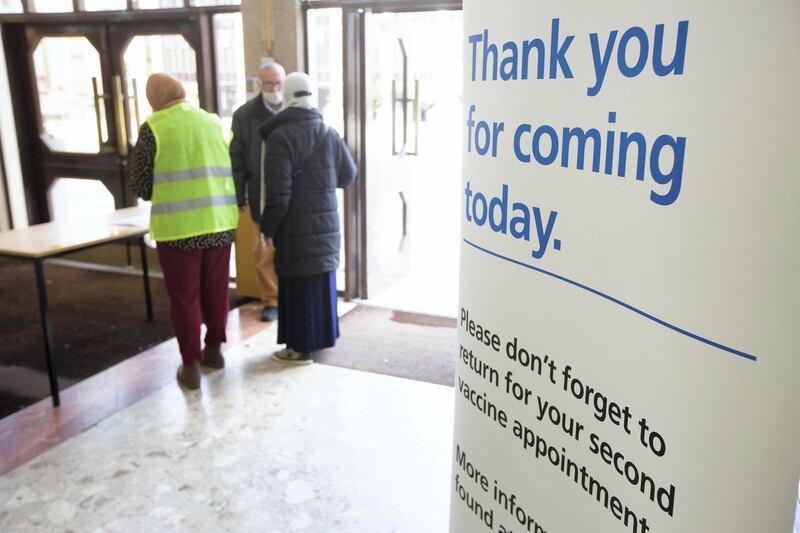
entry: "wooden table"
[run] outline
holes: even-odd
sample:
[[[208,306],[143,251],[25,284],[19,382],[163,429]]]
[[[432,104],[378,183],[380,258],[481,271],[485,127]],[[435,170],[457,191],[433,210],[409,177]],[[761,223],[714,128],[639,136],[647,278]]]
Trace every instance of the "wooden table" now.
[[[4,232],[0,232],[0,256],[11,257],[32,261],[35,269],[41,319],[45,345],[45,352],[52,399],[55,407],[60,405],[59,394],[50,322],[44,273],[44,262],[48,259],[83,250],[115,242],[132,239],[138,239],[141,257],[147,318],[151,322],[153,318],[152,301],[150,289],[146,248],[144,237],[149,231],[149,208],[132,207],[119,210],[109,215],[76,219],[65,222],[52,222]]]

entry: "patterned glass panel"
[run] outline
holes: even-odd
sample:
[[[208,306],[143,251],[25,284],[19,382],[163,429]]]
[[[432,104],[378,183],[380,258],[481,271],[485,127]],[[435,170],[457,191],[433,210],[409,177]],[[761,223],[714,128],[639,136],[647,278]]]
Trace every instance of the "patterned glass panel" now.
[[[0,13],[23,13],[22,0],[0,0]]]
[[[181,8],[185,6],[183,0],[138,0],[136,7],[143,10],[150,9],[160,9]]]
[[[147,79],[151,74],[164,72],[174,77],[182,83],[187,94],[187,101],[195,106],[199,105],[198,89],[195,52],[181,35],[164,34],[160,35],[137,36],[132,39],[125,51],[124,58],[130,121],[129,130],[131,141],[135,143],[141,123],[153,112],[146,98],[145,87]]]
[[[73,4],[72,0],[33,0],[33,10],[38,13],[73,12]]]
[[[214,6],[235,5],[239,5],[241,2],[241,0],[192,0],[191,4],[195,6]]]
[[[41,138],[54,152],[99,153],[101,142],[107,141],[107,128],[103,104],[95,105],[92,80],[96,78],[98,94],[104,94],[99,53],[85,37],[45,37],[38,43],[33,56],[41,119]]]
[[[55,180],[48,193],[48,201],[51,221],[66,221],[93,217],[113,213],[115,208],[114,198],[102,182],[96,179],[86,179],[71,177],[60,177]]]
[[[127,9],[127,0],[84,0],[84,11],[123,11]]]

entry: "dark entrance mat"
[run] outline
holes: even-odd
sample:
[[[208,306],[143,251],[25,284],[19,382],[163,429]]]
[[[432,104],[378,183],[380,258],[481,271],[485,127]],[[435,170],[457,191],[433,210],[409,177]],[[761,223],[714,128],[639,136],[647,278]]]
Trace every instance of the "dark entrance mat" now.
[[[141,276],[87,270],[46,263],[45,273],[56,364],[61,388],[97,373],[172,337],[173,333],[169,317],[169,303],[163,280],[151,277],[151,290],[153,298],[154,322],[146,321],[143,282]],[[50,395],[34,270],[31,262],[11,259],[0,259],[0,418]],[[180,359],[176,353],[176,366]]]
[[[454,366],[458,349],[455,319],[444,318],[364,306],[359,306],[339,319],[341,336],[334,348],[318,352],[315,356],[315,362],[450,386],[454,385]]]

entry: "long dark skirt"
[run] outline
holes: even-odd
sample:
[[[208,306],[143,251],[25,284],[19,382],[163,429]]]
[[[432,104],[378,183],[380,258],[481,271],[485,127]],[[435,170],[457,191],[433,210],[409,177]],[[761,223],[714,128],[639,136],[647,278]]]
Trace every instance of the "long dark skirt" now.
[[[339,334],[337,311],[337,292],[335,271],[309,276],[279,276],[278,305],[278,343],[285,343],[288,347],[300,352],[307,353],[334,346]]]

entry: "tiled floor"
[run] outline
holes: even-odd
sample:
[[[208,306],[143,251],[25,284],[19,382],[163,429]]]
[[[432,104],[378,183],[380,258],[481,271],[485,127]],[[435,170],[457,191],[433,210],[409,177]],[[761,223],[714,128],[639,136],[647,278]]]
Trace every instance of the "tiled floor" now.
[[[61,407],[54,410],[49,397],[7,418],[0,419],[0,476],[63,441],[94,425],[119,410],[160,389],[174,380],[175,368],[179,361],[176,339],[171,339],[101,373],[61,391]],[[247,304],[230,312],[228,327],[228,346],[235,346],[257,333],[276,326],[259,321],[260,304]]]
[[[201,391],[185,392],[174,384],[175,353],[163,363],[171,370],[162,387],[0,478],[0,531],[135,531],[384,532],[433,533],[447,531],[453,399],[452,388],[317,364],[303,367],[286,366],[268,356],[276,348],[274,326],[253,335],[240,335],[237,344],[227,350],[228,368],[205,376]],[[52,426],[61,427],[52,415],[41,415]]]

